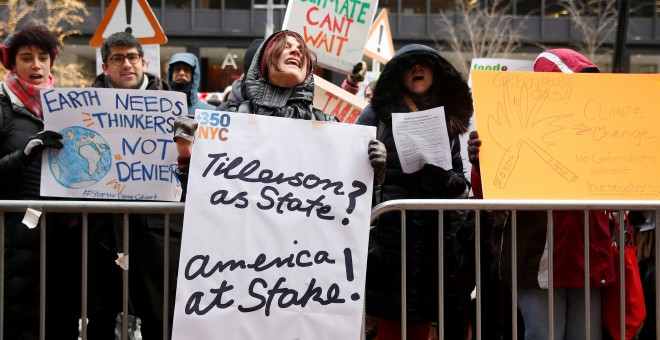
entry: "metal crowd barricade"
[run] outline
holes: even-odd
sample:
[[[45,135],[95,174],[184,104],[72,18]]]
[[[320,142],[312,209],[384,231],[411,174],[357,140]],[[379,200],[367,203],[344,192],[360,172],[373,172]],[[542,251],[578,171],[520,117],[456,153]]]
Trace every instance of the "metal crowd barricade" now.
[[[392,211],[425,210],[439,211],[439,255],[443,254],[443,212],[447,210],[474,210],[476,214],[475,241],[476,315],[476,330],[474,339],[482,339],[481,305],[482,301],[481,272],[481,237],[480,233],[481,211],[492,210],[510,210],[512,214],[512,284],[512,339],[517,340],[517,311],[515,235],[517,226],[516,212],[530,210],[546,210],[548,214],[549,247],[552,247],[552,210],[609,210],[613,211],[636,210],[655,211],[656,223],[655,246],[654,250],[656,265],[660,262],[660,254],[657,250],[660,242],[660,201],[574,201],[540,200],[398,200],[385,202],[373,208],[371,218],[372,222],[384,213]],[[123,239],[127,256],[128,246],[129,214],[164,214],[166,222],[171,214],[181,214],[184,210],[184,203],[137,202],[119,201],[0,201],[0,252],[0,340],[4,339],[4,294],[5,212],[25,212],[28,207],[44,212],[41,216],[40,267],[40,340],[45,340],[45,280],[46,272],[45,241],[48,213],[81,213],[83,218],[82,223],[82,261],[81,320],[87,320],[87,296],[88,214],[101,213],[123,214]],[[123,294],[121,339],[128,339],[128,279],[129,271],[123,271]],[[168,332],[168,309],[175,306],[168,306],[167,292],[169,288],[166,275],[164,282],[165,291],[164,298],[163,332],[165,340]],[[165,274],[169,271],[169,224],[165,222],[164,267]],[[406,320],[406,276],[402,274],[402,320]],[[645,320],[660,325],[660,295],[656,294],[655,307],[655,320]],[[439,302],[439,315],[438,332],[443,335],[445,326],[443,322],[444,308]],[[404,213],[401,222],[402,234],[401,245],[404,252],[406,243],[405,236],[406,221]],[[625,328],[623,321],[624,308],[622,299],[621,306],[621,334],[623,339]],[[550,335],[552,339],[553,320],[552,302],[549,311]],[[81,321],[81,339],[87,339],[86,323]],[[659,274],[656,269],[655,278],[655,292],[660,290]],[[444,278],[443,261],[439,261],[439,277]],[[444,292],[443,279],[439,281],[439,291],[441,300]],[[402,339],[406,339],[406,324],[402,321]],[[589,309],[585,307],[587,316],[585,327],[589,327]],[[588,261],[586,261],[585,278],[589,275]],[[585,240],[589,239],[589,228],[585,228]],[[589,247],[585,247],[585,258],[589,258]],[[660,329],[656,329],[656,338],[660,339]],[[402,261],[402,273],[406,270],[405,261]],[[549,290],[549,302],[553,299],[552,290]],[[621,228],[619,237],[623,238],[625,231]],[[548,268],[552,268],[552,251]],[[587,214],[585,214],[585,226],[589,221]],[[623,263],[623,251],[618,259]],[[623,294],[625,288],[623,284],[619,293]],[[550,273],[549,286],[553,284]],[[589,292],[589,287],[585,287],[585,292]]]
[[[405,253],[406,249],[406,211],[416,210],[439,211],[438,226],[439,230],[438,249],[440,258],[438,271],[440,280],[439,287],[438,333],[441,340],[444,333],[444,311],[442,300],[444,293],[443,275],[444,271],[442,258],[443,254],[443,212],[450,210],[475,210],[475,247],[476,317],[476,330],[474,339],[482,340],[482,320],[481,253],[481,211],[492,210],[511,210],[512,261],[511,314],[512,339],[517,340],[518,321],[517,316],[517,293],[516,232],[517,224],[516,211],[548,211],[548,249],[553,249],[553,233],[552,210],[585,210],[585,244],[589,239],[589,217],[586,212],[590,210],[605,210],[621,212],[631,210],[655,211],[655,240],[654,253],[656,266],[655,277],[655,292],[660,291],[660,275],[656,269],[660,260],[658,249],[660,239],[660,201],[627,201],[619,200],[601,201],[573,200],[569,201],[549,200],[433,200],[410,199],[408,200],[395,200],[382,203],[372,209],[371,225],[382,215],[387,212],[397,211],[401,212],[401,247],[402,251],[401,272],[406,273]],[[402,298],[401,309],[401,339],[407,339],[406,314],[406,275],[402,275],[401,294]],[[549,309],[549,339],[554,339],[553,289],[548,289]],[[590,328],[589,285],[585,285],[585,330]],[[655,294],[655,320],[646,319],[646,323],[660,324],[660,294]],[[624,299],[620,299],[620,312],[621,338],[625,340]],[[617,279],[621,281],[620,296],[625,292],[624,271],[622,269]],[[585,282],[589,282],[589,261],[585,261]],[[549,251],[548,268],[553,268],[553,252]],[[552,270],[549,270],[548,286],[553,287]],[[624,269],[624,252],[622,250],[618,259]],[[619,239],[624,239],[624,228],[620,228]],[[585,246],[585,258],[589,258],[589,247]],[[656,339],[660,339],[660,329],[656,327]],[[601,340],[591,339],[588,331],[585,340]],[[625,225],[620,217],[619,225]]]
[[[123,214],[123,238],[125,255],[128,255],[129,243],[128,233],[129,223],[129,214],[163,214],[166,220],[164,228],[164,270],[167,274],[169,270],[169,214],[183,214],[184,203],[139,202],[121,201],[0,201],[0,239],[4,240],[0,244],[0,340],[4,339],[4,326],[5,313],[4,309],[5,255],[5,213],[10,212],[24,213],[28,207],[42,212],[40,219],[41,230],[40,247],[40,309],[39,340],[45,340],[45,319],[46,271],[47,261],[45,252],[46,242],[45,238],[48,218],[48,213],[82,213],[82,263],[81,320],[87,320],[87,286],[88,270],[87,266],[88,254],[88,218],[90,213],[104,213]],[[121,339],[129,339],[128,334],[128,279],[129,271],[123,271],[122,283],[123,287],[123,294]],[[175,306],[168,306],[167,290],[169,289],[167,275],[164,275],[164,302],[163,329],[164,339],[166,339],[168,326],[168,309]],[[87,327],[86,322],[81,322],[80,339],[87,340]]]

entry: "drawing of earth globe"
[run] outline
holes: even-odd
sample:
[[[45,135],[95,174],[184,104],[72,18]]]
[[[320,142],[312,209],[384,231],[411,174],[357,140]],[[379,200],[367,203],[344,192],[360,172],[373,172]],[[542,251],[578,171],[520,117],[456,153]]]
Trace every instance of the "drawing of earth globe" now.
[[[54,177],[62,186],[74,189],[87,187],[97,183],[108,173],[112,165],[111,151],[109,146],[105,139],[98,133],[88,128],[77,126],[73,126],[63,129],[60,133],[64,138],[63,149],[49,149],[48,161],[51,172]]]

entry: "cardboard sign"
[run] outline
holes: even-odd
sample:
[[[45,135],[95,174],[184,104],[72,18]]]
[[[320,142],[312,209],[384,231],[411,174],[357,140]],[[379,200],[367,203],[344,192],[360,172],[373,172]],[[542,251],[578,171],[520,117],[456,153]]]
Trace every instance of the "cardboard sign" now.
[[[348,123],[354,123],[368,102],[362,98],[352,94],[330,82],[318,76],[314,75],[314,96],[313,107],[318,109],[326,113],[336,116],[341,122]]]
[[[534,60],[528,60],[506,59],[498,58],[474,58],[473,57],[470,70],[479,70],[500,71],[515,72],[513,71],[526,72],[533,71]],[[469,132],[460,136],[461,146],[461,153],[463,164],[464,175],[469,179],[471,179],[471,164],[469,161],[467,151],[467,142],[469,138]],[[474,114],[470,119],[469,131],[474,131],[476,128]],[[471,73],[468,78],[468,85],[472,87]]]
[[[45,129],[58,132],[64,136],[63,149],[48,149],[42,155],[41,195],[47,196],[101,199],[180,201],[181,187],[174,172],[177,156],[176,145],[172,140],[174,119],[187,113],[186,95],[180,92],[129,90],[94,88],[59,88],[41,91],[41,98],[44,115]]]
[[[482,144],[480,155],[481,172],[485,198],[536,199],[592,199],[613,200],[660,199],[660,152],[657,146],[660,135],[660,117],[655,99],[660,88],[660,74],[578,74],[473,71],[473,90],[477,125]]]
[[[290,0],[288,5],[283,24],[283,29],[291,30],[300,34],[308,45],[315,53],[321,66],[341,73],[348,74],[356,63],[362,60],[367,38],[377,9],[378,1],[343,0],[331,2],[314,0]]]
[[[375,128],[357,125],[198,110],[195,117],[199,123],[191,161],[179,269],[173,331],[173,339],[216,340],[219,334],[228,339],[359,339],[363,312],[373,172],[369,163],[367,148],[369,140],[375,136]]]

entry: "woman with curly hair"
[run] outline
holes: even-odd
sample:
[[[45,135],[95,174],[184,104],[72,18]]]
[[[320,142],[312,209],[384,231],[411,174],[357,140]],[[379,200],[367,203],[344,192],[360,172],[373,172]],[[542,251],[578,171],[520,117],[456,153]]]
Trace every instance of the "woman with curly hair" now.
[[[0,46],[0,61],[7,71],[0,86],[0,200],[39,200],[48,199],[40,196],[41,161],[42,151],[48,148],[62,148],[61,135],[53,131],[44,131],[43,112],[40,97],[40,90],[54,88],[54,78],[51,71],[61,45],[57,35],[44,25],[29,23],[5,39]],[[5,218],[4,339],[39,339],[39,322],[40,290],[40,239],[43,226],[39,224],[32,229],[22,223],[23,213],[5,213]],[[77,339],[80,308],[80,228],[77,228],[79,220],[69,215],[48,214],[46,231],[46,339]]]
[[[466,132],[473,110],[470,89],[461,74],[435,50],[424,45],[412,44],[401,48],[385,66],[375,87],[371,101],[358,118],[357,124],[377,126],[377,136],[384,142],[387,152],[387,168],[378,199],[382,202],[398,199],[467,198],[469,184],[464,176],[460,151],[459,135]],[[438,261],[438,213],[427,211],[408,211],[406,217],[407,311],[407,334],[409,340],[429,340],[433,323],[438,321],[439,282]],[[401,339],[401,212],[389,212],[380,217],[370,235],[370,252],[367,273],[366,304],[367,314],[377,318],[377,340]],[[415,173],[403,173],[392,130],[392,113],[404,113],[422,111],[440,107],[444,108],[448,136],[451,149],[452,169],[444,169],[429,163]],[[462,339],[461,319],[455,282],[457,262],[452,226],[463,222],[459,213],[444,212],[444,294],[443,298],[445,334],[437,337],[443,339]]]

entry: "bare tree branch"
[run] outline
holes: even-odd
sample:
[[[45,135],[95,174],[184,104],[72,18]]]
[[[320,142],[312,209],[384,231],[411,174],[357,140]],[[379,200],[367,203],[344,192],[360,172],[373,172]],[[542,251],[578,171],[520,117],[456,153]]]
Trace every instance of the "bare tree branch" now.
[[[526,17],[518,20],[508,12],[510,8],[510,3],[506,3],[502,0],[490,0],[487,5],[478,1],[464,0],[459,0],[456,18],[448,16],[445,12],[441,12],[441,20],[450,35],[447,41],[451,49],[456,55],[461,65],[464,75],[469,73],[469,63],[474,58],[491,58],[495,57],[506,58],[521,45],[521,33]]]
[[[47,25],[51,30],[57,34],[59,39],[62,43],[66,37],[82,33],[76,26],[84,21],[89,15],[84,1],[78,0],[37,0],[28,2],[24,0],[9,0],[7,5],[8,9],[8,14],[6,22],[0,23],[0,38],[3,38],[16,31],[20,24],[27,20],[31,20],[41,22]],[[60,61],[56,61],[56,64],[52,71],[55,75],[57,86],[62,86],[85,87],[91,83],[91,77],[86,75],[81,71],[83,65],[72,63],[65,65],[60,65]],[[45,13],[47,17],[39,17]]]
[[[582,51],[592,62],[596,63],[598,50],[603,53],[603,45],[613,42],[618,13],[616,0],[596,0],[592,1],[586,0],[559,0],[559,4],[567,11],[571,18],[574,25],[582,33],[582,42],[580,45]]]

